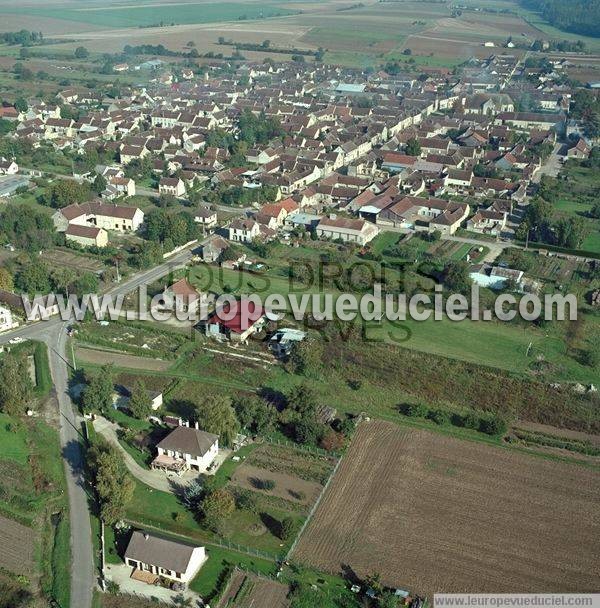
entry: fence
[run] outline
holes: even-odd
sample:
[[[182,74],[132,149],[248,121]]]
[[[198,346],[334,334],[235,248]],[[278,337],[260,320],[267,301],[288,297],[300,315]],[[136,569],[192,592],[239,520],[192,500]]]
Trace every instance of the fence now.
[[[274,555],[224,539],[215,538],[210,540],[196,538],[177,533],[158,527],[154,525],[129,519],[125,522],[132,526],[143,529],[153,530],[164,536],[176,538],[187,541],[194,540],[202,542],[205,546],[217,546],[250,556],[260,558],[272,562],[276,562],[282,560],[284,555]]]
[[[306,527],[312,518],[323,497],[336,473],[342,461],[343,456],[340,456],[324,486],[312,507],[311,508],[307,517],[304,521],[290,548],[285,557],[284,561],[288,561],[292,555]]]
[[[298,444],[286,439],[284,439],[277,437],[264,437],[265,441],[271,444],[285,447],[318,455],[340,459],[342,454],[338,452],[325,450],[316,446],[304,445]]]

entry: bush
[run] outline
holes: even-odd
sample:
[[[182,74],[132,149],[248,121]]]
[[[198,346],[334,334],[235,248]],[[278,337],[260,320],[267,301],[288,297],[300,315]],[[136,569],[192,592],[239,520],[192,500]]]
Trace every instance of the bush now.
[[[280,539],[285,541],[293,537],[295,527],[294,520],[290,517],[286,517],[280,522],[279,535]]]
[[[444,425],[450,423],[450,418],[449,413],[445,411],[440,409],[429,411],[428,418],[434,422],[439,425]]]
[[[481,419],[480,426],[479,430],[484,433],[491,435],[504,435],[507,431],[507,425],[506,421],[501,418],[497,416],[490,416]]]
[[[255,485],[260,489],[268,491],[270,491],[274,489],[276,485],[275,481],[268,479],[264,479],[266,480],[256,480],[257,482]]]
[[[254,513],[257,512],[257,503],[255,498],[250,491],[240,490],[235,497],[236,507],[241,510],[249,511]]]
[[[403,413],[410,417],[414,417],[423,418],[427,416],[429,412],[428,408],[423,404],[417,403],[415,404],[405,404],[403,408]]]
[[[481,422],[480,417],[474,412],[469,412],[462,417],[462,426],[466,428],[475,430],[479,430]]]

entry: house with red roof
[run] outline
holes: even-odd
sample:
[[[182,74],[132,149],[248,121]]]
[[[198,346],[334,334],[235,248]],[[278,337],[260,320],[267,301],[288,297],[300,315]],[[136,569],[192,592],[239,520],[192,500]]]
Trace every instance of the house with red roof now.
[[[208,337],[212,337],[218,340],[224,340],[241,343],[246,343],[251,336],[257,334],[264,328],[268,321],[264,308],[247,297],[232,302],[228,302],[217,308],[205,321],[201,322],[200,327]]]

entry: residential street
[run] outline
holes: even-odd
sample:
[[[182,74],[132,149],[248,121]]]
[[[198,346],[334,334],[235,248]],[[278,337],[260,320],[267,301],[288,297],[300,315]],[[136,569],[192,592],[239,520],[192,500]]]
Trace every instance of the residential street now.
[[[96,583],[95,579],[92,540],[88,503],[88,497],[83,476],[83,456],[81,448],[81,418],[76,412],[68,392],[69,367],[71,363],[66,351],[66,328],[68,324],[56,316],[48,320],[26,325],[0,335],[0,344],[5,344],[15,337],[43,341],[48,347],[50,368],[58,399],[60,419],[60,437],[64,460],[69,500],[69,507],[71,542],[71,605],[75,608],[92,608],[92,592]],[[166,275],[174,269],[183,266],[192,258],[190,250],[184,250],[158,266],[135,275],[116,285],[107,292],[114,296],[127,294],[142,285],[148,285]]]

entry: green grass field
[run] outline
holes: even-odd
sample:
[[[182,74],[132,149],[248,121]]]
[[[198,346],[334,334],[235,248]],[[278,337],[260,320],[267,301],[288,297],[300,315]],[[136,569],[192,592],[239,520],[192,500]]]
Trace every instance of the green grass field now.
[[[144,27],[161,24],[212,23],[224,21],[255,20],[294,14],[294,11],[271,4],[258,4],[235,2],[226,2],[222,3],[195,3],[179,4],[174,7],[167,4],[144,4],[139,6],[127,5],[87,5],[80,8],[68,8],[56,6],[40,7],[5,6],[0,9],[0,13],[17,14],[25,14],[36,17],[67,20],[111,28],[130,27]]]
[[[208,560],[190,585],[190,589],[201,595],[204,598],[210,597],[214,594],[221,579],[224,573],[237,566],[247,570],[266,575],[274,575],[276,571],[276,564],[272,562],[217,546],[209,546],[207,549]]]

